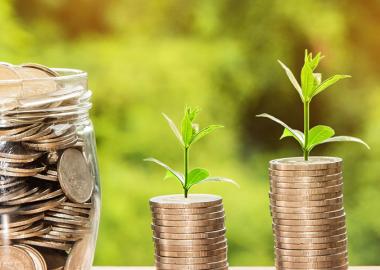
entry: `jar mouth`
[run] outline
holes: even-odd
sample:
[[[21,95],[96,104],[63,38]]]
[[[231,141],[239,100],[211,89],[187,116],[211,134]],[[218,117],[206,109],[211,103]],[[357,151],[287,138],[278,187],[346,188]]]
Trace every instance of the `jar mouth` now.
[[[16,79],[11,79],[1,80],[0,78],[0,86],[7,85],[18,84],[27,82],[52,81],[62,82],[67,81],[82,79],[86,79],[88,75],[87,72],[78,69],[66,68],[51,68],[51,69],[59,74],[59,76],[53,77],[54,76],[43,78],[32,78],[22,79],[24,78]]]

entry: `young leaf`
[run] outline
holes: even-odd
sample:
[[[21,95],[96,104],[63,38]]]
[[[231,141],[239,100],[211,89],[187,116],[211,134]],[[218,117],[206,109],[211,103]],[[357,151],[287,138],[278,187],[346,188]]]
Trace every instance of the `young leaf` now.
[[[312,58],[312,54],[310,53],[309,63],[312,70],[314,71],[318,65],[321,59],[323,59],[323,55],[322,57],[320,52],[314,57],[316,58]]]
[[[311,68],[308,62],[305,62],[304,66],[302,67],[301,74],[301,80],[302,90],[303,96],[305,101],[309,101],[314,88],[315,80],[312,69]]]
[[[318,125],[309,130],[309,136],[308,145],[306,145],[306,149],[309,151],[311,151],[316,145],[320,144],[324,141],[332,137],[335,133],[333,129],[327,126],[323,125]]]
[[[340,80],[345,78],[349,78],[352,76],[348,75],[335,75],[331,77],[322,82],[313,92],[312,95],[312,97],[316,96],[318,94],[323,91],[330,86],[334,84]]]
[[[211,125],[205,128],[204,128],[194,135],[190,144],[192,144],[199,140],[200,139],[211,133],[215,130],[224,127],[221,125]]]
[[[181,130],[183,140],[186,147],[188,147],[189,146],[193,136],[193,131],[191,117],[189,110],[186,110],[184,117],[182,121]]]
[[[208,177],[209,175],[208,171],[204,169],[200,168],[196,168],[196,169],[191,170],[188,175],[187,189],[194,185],[198,183]]]
[[[167,121],[171,129],[179,141],[180,141],[181,145],[184,145],[184,143],[181,135],[177,127],[173,121],[164,113],[162,113],[162,114]]]
[[[285,71],[289,79],[299,94],[302,100],[304,100],[302,92],[302,89],[297,80],[290,69],[284,64],[279,60],[278,61],[282,67]]]
[[[313,73],[314,79],[314,89],[320,85],[322,81],[322,74],[320,73]]]
[[[285,128],[282,135],[281,134],[280,140],[287,137],[292,137],[296,139],[298,142],[298,140],[289,129]],[[304,136],[303,132],[299,131],[300,130],[293,129],[294,132],[297,133],[299,138],[302,138],[301,142],[303,143],[300,143],[301,147],[305,146],[304,145]]]
[[[181,182],[182,186],[183,186],[185,182],[184,177],[181,173],[176,171],[167,165],[160,161],[154,158],[147,158],[143,160],[146,161],[153,162],[163,167],[167,170],[169,171]]]
[[[284,127],[286,130],[287,128],[289,132],[292,133],[293,136],[300,144],[302,147],[304,144],[304,140],[300,133],[295,130],[291,128],[286,124],[282,121],[268,114],[264,113],[263,114],[257,115],[257,117],[261,117],[268,118]]]
[[[370,149],[369,145],[362,140],[358,138],[350,136],[336,136],[331,138],[330,138],[322,142],[322,143],[337,142],[354,142],[362,144],[369,149]]]
[[[233,184],[237,186],[237,187],[241,187],[240,186],[238,183],[231,179],[223,177],[209,177],[205,179],[204,179],[198,183],[211,182],[225,182]]]

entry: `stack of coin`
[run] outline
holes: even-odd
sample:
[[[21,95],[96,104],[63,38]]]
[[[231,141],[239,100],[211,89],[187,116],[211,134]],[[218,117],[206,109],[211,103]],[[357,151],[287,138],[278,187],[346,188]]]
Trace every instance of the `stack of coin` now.
[[[59,80],[54,80],[59,74],[50,68],[36,64],[28,64],[17,66],[0,62],[0,269],[26,269],[30,270],[59,269],[83,269],[80,262],[93,259],[83,257],[87,252],[83,247],[92,232],[94,204],[95,177],[91,162],[91,146],[85,146],[85,138],[78,122],[88,117],[87,112],[91,105],[89,101],[91,94],[81,82],[66,85]],[[94,248],[86,244],[88,249]],[[7,79],[7,84],[1,81]]]
[[[273,221],[273,231],[275,242],[276,269],[348,269],[347,236],[345,221],[345,213],[343,205],[343,189],[342,162],[341,158],[325,157],[310,157],[308,162],[300,158],[286,158],[271,161],[269,170],[270,178],[270,208]]]
[[[153,220],[152,227],[155,250],[155,265],[158,270],[191,270],[216,269],[221,270],[228,269],[227,252],[227,240],[225,236],[225,219],[224,210],[221,197],[212,195],[197,194],[193,194],[185,198],[184,195],[172,195],[155,197],[150,200],[150,204]]]

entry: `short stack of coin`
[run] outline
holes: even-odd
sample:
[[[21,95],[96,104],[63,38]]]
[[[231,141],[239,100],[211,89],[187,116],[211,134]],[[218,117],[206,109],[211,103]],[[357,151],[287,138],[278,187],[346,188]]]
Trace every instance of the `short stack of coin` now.
[[[77,128],[77,124],[80,119],[87,117],[87,111],[92,106],[89,102],[90,92],[79,83],[68,86],[59,80],[54,80],[59,74],[50,68],[36,64],[28,64],[17,66],[0,62],[0,257],[1,265],[6,265],[10,269],[28,269],[32,270],[59,269],[82,269],[81,262],[92,259],[82,257],[87,253],[83,248],[84,238],[88,239],[91,232],[92,214],[94,210],[93,193],[95,186],[95,177],[92,171],[84,141]],[[1,81],[7,79],[7,84]]]
[[[300,158],[286,158],[271,161],[269,170],[270,178],[270,206],[273,223],[273,231],[275,242],[276,269],[293,269],[333,269],[339,270],[348,269],[347,237],[343,201],[343,189],[342,162],[341,158],[325,157],[310,157],[308,162]]]
[[[182,195],[172,195],[155,197],[150,200],[150,204],[153,220],[152,227],[155,250],[155,265],[158,270],[201,270],[210,269],[221,270],[228,269],[227,252],[227,240],[225,236],[225,219],[224,210],[221,197],[212,195],[198,194],[190,194],[187,199]]]

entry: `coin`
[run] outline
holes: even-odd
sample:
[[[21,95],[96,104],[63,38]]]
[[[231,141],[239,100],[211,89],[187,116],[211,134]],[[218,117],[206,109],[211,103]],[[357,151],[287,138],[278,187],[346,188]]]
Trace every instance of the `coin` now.
[[[172,246],[178,245],[182,245],[186,246],[193,245],[204,245],[213,244],[221,242],[225,240],[225,236],[223,235],[218,237],[212,238],[202,239],[186,240],[182,240],[174,239],[176,240],[157,238],[158,237],[153,237],[154,242],[160,245],[174,245]]]
[[[341,196],[342,196],[342,192],[336,192],[324,194],[310,195],[300,195],[296,196],[288,195],[276,194],[269,192],[269,194],[270,198],[274,200],[285,201],[295,202],[310,201],[322,201],[328,199],[335,199]]]
[[[183,240],[202,239],[206,239],[218,237],[224,235],[226,231],[226,229],[222,229],[220,230],[211,232],[197,233],[185,234],[187,233],[163,233],[155,231],[153,231],[153,235],[158,238],[165,239],[174,239]]]
[[[272,222],[272,227],[277,230],[285,231],[290,232],[318,232],[330,230],[334,230],[342,227],[345,226],[345,219],[341,219],[334,223],[319,225],[280,225],[273,223]]]
[[[270,203],[273,205],[281,207],[290,207],[288,208],[297,207],[318,207],[334,205],[343,203],[343,195],[341,195],[335,198],[319,200],[311,201],[306,200],[302,201],[290,201],[274,199],[270,198]]]
[[[181,258],[175,257],[167,257],[155,256],[155,260],[158,262],[169,264],[174,264],[178,265],[179,264],[202,264],[210,262],[216,262],[224,260],[227,256],[227,254],[225,253],[221,253],[223,254],[207,257],[185,257]]]
[[[309,161],[305,161],[303,157],[297,157],[278,159],[270,161],[270,168],[281,170],[317,170],[334,168],[338,167],[342,167],[343,162],[341,158],[333,157],[324,157],[312,156],[314,157],[309,157]]]
[[[156,267],[160,269],[176,270],[179,268],[185,270],[200,270],[213,269],[217,269],[221,267],[227,267],[227,260],[224,260],[220,261],[207,263],[197,264],[169,264],[156,261]]]
[[[331,242],[314,244],[305,243],[299,244],[290,244],[286,243],[278,242],[275,241],[275,246],[282,249],[305,249],[318,250],[332,248],[340,247],[348,245],[347,244],[347,238],[346,238],[343,240],[335,242]]]
[[[278,213],[297,214],[307,214],[318,213],[334,211],[342,209],[343,207],[342,203],[338,203],[338,204],[316,207],[277,207],[279,206],[270,205],[270,209],[274,212]]]
[[[91,253],[90,245],[91,247],[91,242],[89,237],[86,238],[81,240],[75,243],[69,254],[64,268],[69,270],[72,269],[89,269],[91,268],[92,260],[90,260],[91,256],[90,251]],[[84,258],[88,258],[87,261],[82,259]]]
[[[150,206],[158,208],[199,208],[216,206],[221,204],[222,198],[219,196],[204,194],[190,194],[187,199],[181,194],[177,194],[175,195],[170,195],[155,197],[150,200]]]
[[[37,269],[31,256],[24,250],[20,248],[12,246],[0,246],[0,269],[2,270],[15,269],[24,269],[37,270]]]
[[[275,246],[275,252],[277,255],[284,256],[304,257],[319,256],[323,256],[341,253],[346,251],[346,246],[342,246],[333,248],[309,250],[303,249],[304,250],[298,249],[293,249],[295,250],[290,249],[286,249],[276,248]]]
[[[153,214],[172,215],[197,215],[213,213],[223,211],[223,206],[224,205],[220,204],[218,205],[209,207],[197,208],[177,208],[179,209],[172,208],[159,208],[151,207],[151,210]]]
[[[305,219],[310,220],[324,219],[328,218],[332,218],[344,215],[345,213],[344,209],[342,208],[336,211],[318,213],[304,214],[296,214],[292,213],[292,214],[281,213],[277,213],[273,211],[271,213],[272,217],[276,219],[299,220]]]
[[[279,188],[271,187],[270,191],[275,194],[288,195],[316,195],[329,193],[342,192],[343,187],[343,183],[337,185],[328,187],[307,189],[295,189],[289,188],[285,189],[283,188]]]
[[[156,254],[163,257],[174,257],[174,258],[178,257],[182,258],[187,257],[207,257],[214,256],[222,254],[225,254],[227,251],[227,247],[225,247],[218,249],[214,250],[194,251],[185,252],[181,251],[176,251],[156,250]]]
[[[26,245],[16,245],[14,246],[22,249],[27,252],[32,259],[34,263],[36,270],[48,270],[47,267],[47,265],[42,255],[35,249],[30,246]]]
[[[316,177],[320,176],[333,175],[337,174],[341,172],[341,168],[331,168],[333,169],[319,170],[297,171],[278,170],[270,169],[269,170],[270,175],[272,176],[276,176],[295,177]]]
[[[290,182],[274,181],[270,180],[271,187],[276,188],[295,189],[305,189],[320,188],[324,188],[337,185],[343,183],[343,178],[339,178],[339,179],[321,182],[313,182],[307,183],[297,182]]]
[[[346,228],[347,227],[343,226],[342,227],[335,229],[323,231],[305,231],[295,232],[291,231],[291,232],[273,229],[273,234],[280,237],[300,238],[310,238],[327,237],[341,234],[346,233]]]
[[[157,214],[153,213],[152,215],[154,219],[164,220],[171,221],[188,221],[205,220],[219,218],[224,217],[224,211],[218,211],[220,212],[216,212],[204,214],[198,214],[200,215],[195,214],[189,215],[191,214],[181,215],[174,215],[170,214],[170,215],[161,214]]]
[[[219,230],[224,229],[224,225],[225,224],[222,223],[214,225],[199,227],[169,227],[152,224],[152,229],[157,232],[162,233],[173,233],[178,234],[185,233],[183,234],[194,233],[204,233],[212,231],[216,231]]]
[[[198,227],[211,226],[220,224],[224,224],[224,215],[223,217],[212,219],[198,220],[192,221],[194,220],[179,220],[181,221],[175,220],[171,220],[153,219],[153,223],[156,225],[160,226],[175,227],[182,227],[186,226],[191,227]]]
[[[88,165],[83,155],[80,151],[76,149],[71,148],[65,150],[62,154],[58,163],[58,178],[62,189],[68,198],[73,201],[77,203],[83,203],[89,200],[92,194],[94,186],[94,180]]]
[[[278,183],[285,183],[292,184],[297,187],[298,183],[307,184],[323,183],[342,178],[342,172],[337,173],[329,175],[311,176],[286,176],[270,175],[269,177],[271,181],[277,184]]]
[[[346,232],[343,233],[339,235],[335,235],[326,237],[305,238],[304,236],[303,238],[281,237],[276,234],[275,233],[275,238],[278,243],[278,241],[285,244],[321,244],[326,243],[335,242],[343,240],[347,238]]]

